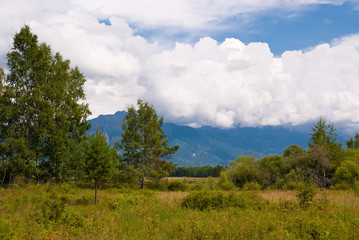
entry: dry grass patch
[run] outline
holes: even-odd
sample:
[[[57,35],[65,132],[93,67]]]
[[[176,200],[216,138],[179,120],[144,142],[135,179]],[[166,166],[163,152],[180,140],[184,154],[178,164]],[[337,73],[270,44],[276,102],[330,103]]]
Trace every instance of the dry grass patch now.
[[[332,202],[348,207],[352,207],[357,208],[359,207],[359,197],[349,190],[323,190],[318,193],[318,197],[325,197]]]
[[[175,202],[181,200],[189,194],[188,192],[157,192],[155,195],[157,199],[158,199],[165,202]]]
[[[294,191],[273,190],[272,190],[265,190],[260,192],[260,196],[267,200],[275,202],[283,201],[294,200],[296,199],[296,192]]]
[[[346,190],[318,190],[317,195],[316,193],[315,199],[322,199],[324,198],[334,203],[345,206],[350,207],[359,207],[359,197],[355,195],[352,191]],[[260,196],[264,197],[263,198],[273,202],[287,201],[296,200],[296,191],[271,190],[265,190],[260,192]]]

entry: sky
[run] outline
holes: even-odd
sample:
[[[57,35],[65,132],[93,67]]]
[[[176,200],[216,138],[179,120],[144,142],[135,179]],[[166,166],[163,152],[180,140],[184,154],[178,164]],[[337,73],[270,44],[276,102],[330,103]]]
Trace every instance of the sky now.
[[[229,0],[225,1],[205,0],[104,0],[100,1],[90,0],[0,0],[0,66],[6,69],[6,53],[11,50],[13,36],[26,23],[38,37],[40,42],[46,42],[52,49],[71,61],[72,66],[78,66],[87,78],[84,88],[93,118],[101,114],[111,114],[134,105],[139,98],[149,102],[166,121],[196,127],[205,125],[223,128],[239,126],[290,125],[300,125],[322,116],[353,131],[359,131],[359,0]]]

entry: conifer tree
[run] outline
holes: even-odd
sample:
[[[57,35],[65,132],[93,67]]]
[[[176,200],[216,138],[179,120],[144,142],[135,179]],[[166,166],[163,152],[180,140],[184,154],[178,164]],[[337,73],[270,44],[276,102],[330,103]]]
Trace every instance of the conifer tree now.
[[[137,112],[134,107],[130,107],[124,119],[122,127],[123,130],[121,142],[116,144],[121,151],[122,155],[122,160],[128,165],[133,166],[138,169],[140,173],[139,184],[139,188],[142,189],[145,177],[149,177],[163,173],[163,167],[169,166],[164,162],[169,158],[178,150],[179,146],[168,147],[168,140],[165,133],[162,129],[163,122],[163,118],[158,118],[156,110],[146,102],[139,100],[137,102],[138,108]]]
[[[85,178],[88,180],[94,180],[95,190],[95,205],[97,202],[97,195],[98,185],[101,180],[105,178],[109,178],[115,171],[118,165],[118,161],[119,157],[114,147],[112,147],[107,143],[106,136],[103,134],[99,133],[98,126],[96,128],[96,132],[88,136],[84,144],[84,152],[83,167]]]

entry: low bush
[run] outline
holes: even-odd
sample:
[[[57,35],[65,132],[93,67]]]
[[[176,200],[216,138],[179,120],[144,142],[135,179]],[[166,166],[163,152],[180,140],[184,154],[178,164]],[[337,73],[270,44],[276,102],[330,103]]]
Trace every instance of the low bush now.
[[[359,196],[359,181],[358,180],[356,181],[355,182],[353,186],[353,190],[356,195]]]
[[[203,183],[199,182],[200,183],[196,183],[196,184],[191,186],[190,189],[190,190],[194,191],[198,191],[203,190],[205,189],[205,185]]]
[[[262,186],[259,183],[255,182],[248,182],[250,183],[246,183],[243,185],[243,189],[246,190],[253,190],[258,191],[262,190]]]
[[[315,185],[311,182],[308,182],[304,183],[300,190],[298,192],[296,196],[299,202],[299,205],[302,207],[306,207],[310,206],[313,202],[313,199],[316,194],[317,189]]]
[[[286,183],[282,186],[283,191],[284,190],[298,190],[303,188],[303,182],[297,181],[290,181]]]
[[[154,181],[146,185],[146,189],[150,189],[155,190],[164,191],[168,190],[168,182]]]
[[[202,211],[208,209],[221,209],[229,207],[248,208],[260,208],[266,205],[266,201],[262,198],[256,193],[250,192],[243,192],[239,193],[231,192],[230,193],[221,191],[200,191],[198,192],[194,192],[190,194],[182,200],[181,205],[183,208],[197,209]]]
[[[175,180],[177,181],[170,181],[167,186],[168,191],[186,191],[187,189],[187,184],[183,182],[179,181]]]
[[[235,185],[231,182],[228,180],[226,173],[222,171],[220,174],[220,177],[217,183],[216,184],[216,188],[220,189],[221,190],[233,190],[235,187]]]
[[[207,186],[210,190],[214,190],[216,186],[215,182],[211,176],[209,178],[208,176],[207,182]]]
[[[330,187],[330,189],[337,190],[348,190],[352,188],[352,187],[349,183],[343,182],[339,182],[341,183],[338,183]]]

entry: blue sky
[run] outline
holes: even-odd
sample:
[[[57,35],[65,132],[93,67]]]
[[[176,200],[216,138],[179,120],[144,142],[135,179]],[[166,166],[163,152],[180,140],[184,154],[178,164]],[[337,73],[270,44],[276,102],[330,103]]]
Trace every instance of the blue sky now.
[[[288,16],[292,13],[285,12],[280,14],[273,12],[267,12],[254,17],[254,21],[248,24],[243,31],[236,32],[235,28],[231,31],[218,34],[215,38],[221,41],[229,36],[240,39],[245,43],[254,42],[264,42],[268,43],[273,53],[279,55],[288,50],[299,50],[318,45],[318,44],[331,42],[335,38],[339,38],[343,36],[359,32],[359,11],[354,11],[355,5],[350,3],[346,3],[338,6],[332,5],[321,5],[310,7],[297,13],[292,17]]]
[[[313,47],[322,43],[330,43],[333,39],[352,34],[359,33],[359,12],[358,3],[352,2],[345,2],[342,4],[336,5],[330,4],[310,5],[298,10],[294,9],[287,10],[273,9],[245,16],[241,14],[222,19],[219,24],[225,26],[224,29],[214,27],[214,28],[191,31],[187,29],[180,29],[173,33],[167,33],[168,29],[161,27],[142,28],[136,24],[130,25],[135,29],[136,33],[144,37],[153,41],[158,41],[168,37],[173,42],[180,41],[178,42],[195,43],[200,38],[209,36],[222,43],[227,38],[236,38],[247,44],[251,42],[264,42],[268,44],[272,52],[276,55],[280,55],[284,52],[290,50],[301,50]],[[108,19],[105,19],[106,24],[110,24]]]
[[[0,30],[0,65],[6,69],[5,55],[11,49],[12,37],[24,24],[28,24],[41,41],[50,45],[54,52],[58,51],[66,58],[70,59],[73,66],[77,65],[87,78],[84,88],[94,117],[103,114],[111,114],[135,104],[138,98],[149,101],[166,120],[184,125],[197,126],[207,125],[220,127],[278,125],[297,125],[312,121],[321,116],[354,131],[359,129],[359,1],[333,0],[231,0],[223,1],[203,0],[199,1],[187,0],[164,1],[160,0],[61,0],[46,1],[42,0],[14,0],[2,2],[0,8],[0,20],[3,24]]]

